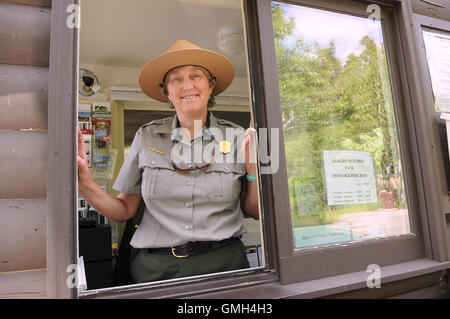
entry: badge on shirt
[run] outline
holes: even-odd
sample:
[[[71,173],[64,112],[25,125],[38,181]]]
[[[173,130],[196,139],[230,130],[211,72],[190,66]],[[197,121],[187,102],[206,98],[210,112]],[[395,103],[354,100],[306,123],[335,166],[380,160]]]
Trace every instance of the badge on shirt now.
[[[219,149],[221,153],[226,154],[230,152],[231,150],[231,143],[227,141],[221,141],[219,145]]]

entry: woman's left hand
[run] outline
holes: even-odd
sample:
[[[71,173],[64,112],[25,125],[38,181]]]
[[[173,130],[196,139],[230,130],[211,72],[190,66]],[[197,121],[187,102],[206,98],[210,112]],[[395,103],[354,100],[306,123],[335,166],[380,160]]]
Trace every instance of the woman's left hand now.
[[[246,174],[256,177],[257,173],[256,160],[256,147],[255,138],[256,130],[251,127],[245,131],[244,141],[241,147],[241,152],[245,160],[245,164]],[[258,192],[257,183],[253,182],[248,182],[248,186],[245,192],[243,193],[242,204],[241,208],[246,214],[252,217],[256,220],[260,219],[259,218],[258,197]]]
[[[244,142],[242,144],[241,148],[241,152],[245,161],[245,167],[248,175],[256,176],[256,159],[255,142],[255,138],[256,130],[252,127],[251,127],[246,130],[244,138]]]

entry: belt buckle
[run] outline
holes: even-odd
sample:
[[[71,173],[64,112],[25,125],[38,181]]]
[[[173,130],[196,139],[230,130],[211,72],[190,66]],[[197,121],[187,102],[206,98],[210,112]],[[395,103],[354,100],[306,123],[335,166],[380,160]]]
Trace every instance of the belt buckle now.
[[[175,253],[175,249],[177,248],[172,247],[171,250],[173,256],[177,258],[185,258],[190,256],[188,255],[178,255]]]

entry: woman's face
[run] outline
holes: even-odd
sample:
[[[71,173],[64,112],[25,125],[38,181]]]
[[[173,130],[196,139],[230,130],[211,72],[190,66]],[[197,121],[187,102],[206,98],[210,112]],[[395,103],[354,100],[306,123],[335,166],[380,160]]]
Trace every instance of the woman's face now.
[[[210,81],[202,69],[195,66],[183,66],[173,70],[168,74],[167,87],[168,97],[176,109],[177,113],[181,112],[185,113],[202,112],[206,110],[209,99],[215,84],[214,80]]]

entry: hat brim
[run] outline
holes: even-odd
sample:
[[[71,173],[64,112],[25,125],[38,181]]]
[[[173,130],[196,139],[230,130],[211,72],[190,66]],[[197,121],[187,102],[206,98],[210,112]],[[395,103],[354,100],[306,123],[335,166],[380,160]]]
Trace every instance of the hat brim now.
[[[205,67],[216,79],[216,83],[212,93],[214,97],[224,91],[231,83],[234,77],[234,69],[232,63],[224,56],[213,51],[202,49],[182,49],[164,53],[150,60],[141,70],[139,78],[139,84],[143,92],[153,99],[163,102],[168,102],[167,96],[162,93],[161,84],[166,73],[170,70],[176,67],[186,65],[195,65]]]

